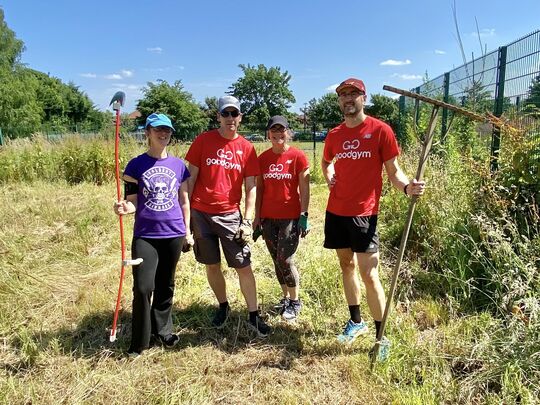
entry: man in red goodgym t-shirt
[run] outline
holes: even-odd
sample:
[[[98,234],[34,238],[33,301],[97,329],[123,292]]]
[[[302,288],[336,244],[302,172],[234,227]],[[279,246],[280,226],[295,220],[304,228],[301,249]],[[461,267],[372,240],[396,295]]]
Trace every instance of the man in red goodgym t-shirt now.
[[[226,290],[226,283],[221,268],[220,244],[228,265],[236,269],[240,283],[240,287],[246,301],[249,313],[248,325],[261,337],[267,336],[272,330],[260,317],[258,311],[255,277],[252,271],[248,241],[251,237],[256,193],[256,176],[260,173],[256,153],[253,145],[237,133],[242,117],[239,100],[232,96],[224,96],[219,99],[217,116],[220,123],[220,128],[199,134],[188,151],[186,158],[191,176],[189,180],[189,193],[191,201],[195,256],[198,262],[205,264],[208,281],[219,303],[219,307],[212,321],[213,325],[218,328],[223,327],[230,311]],[[243,185],[246,193],[244,216],[239,212]]]
[[[358,264],[361,277],[365,285],[368,306],[375,322],[376,336],[381,324],[385,306],[385,295],[378,274],[379,255],[378,250],[379,239],[376,229],[378,209],[382,186],[382,172],[383,166],[389,179],[394,186],[408,196],[423,194],[425,183],[414,180],[410,181],[400,168],[397,161],[399,150],[395,136],[391,128],[385,123],[364,113],[364,106],[367,98],[364,84],[360,79],[351,78],[342,82],[336,89],[340,108],[344,115],[344,122],[330,131],[326,137],[321,167],[330,190],[325,221],[325,236],[324,247],[336,250],[342,272],[345,295],[349,306],[350,318],[343,331],[338,337],[339,342],[350,344],[360,335],[365,334],[368,328],[360,313],[360,283],[354,264]],[[381,344],[380,355],[387,355],[390,342],[385,336]]]

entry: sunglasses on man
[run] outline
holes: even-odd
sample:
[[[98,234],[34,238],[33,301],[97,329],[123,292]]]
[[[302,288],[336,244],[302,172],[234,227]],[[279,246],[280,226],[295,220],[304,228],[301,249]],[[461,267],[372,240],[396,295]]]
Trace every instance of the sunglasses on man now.
[[[222,117],[226,118],[230,116],[234,118],[238,117],[240,114],[240,112],[236,110],[232,111],[221,111],[220,114]]]

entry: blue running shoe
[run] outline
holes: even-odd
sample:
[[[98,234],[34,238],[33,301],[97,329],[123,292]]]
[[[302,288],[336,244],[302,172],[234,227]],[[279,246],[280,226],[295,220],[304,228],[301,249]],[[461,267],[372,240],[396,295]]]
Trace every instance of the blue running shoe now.
[[[342,333],[337,338],[340,343],[347,344],[351,344],[358,336],[366,334],[368,331],[368,327],[366,323],[362,320],[360,323],[356,323],[351,320],[349,320],[346,325]]]

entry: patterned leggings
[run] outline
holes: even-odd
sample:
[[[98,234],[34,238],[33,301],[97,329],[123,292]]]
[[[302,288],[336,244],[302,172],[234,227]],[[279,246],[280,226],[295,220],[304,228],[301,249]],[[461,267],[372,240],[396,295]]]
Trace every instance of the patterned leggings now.
[[[287,287],[296,287],[299,283],[299,274],[293,260],[296,251],[299,243],[298,223],[298,219],[274,219],[264,218],[262,222],[263,236],[274,263],[276,275],[280,285],[287,285]]]

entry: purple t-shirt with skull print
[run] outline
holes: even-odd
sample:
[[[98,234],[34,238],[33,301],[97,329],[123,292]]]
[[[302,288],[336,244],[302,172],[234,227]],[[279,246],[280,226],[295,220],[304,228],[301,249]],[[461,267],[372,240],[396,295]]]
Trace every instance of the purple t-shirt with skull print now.
[[[154,158],[145,153],[132,159],[125,168],[124,174],[134,178],[138,181],[137,209],[135,214],[134,237],[157,238],[166,238],[184,236],[186,232],[183,214],[179,203],[178,194],[181,183],[188,179],[190,174],[182,160],[171,156],[161,159]]]

